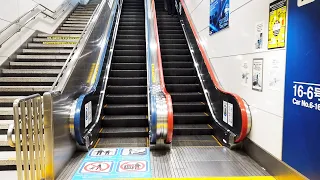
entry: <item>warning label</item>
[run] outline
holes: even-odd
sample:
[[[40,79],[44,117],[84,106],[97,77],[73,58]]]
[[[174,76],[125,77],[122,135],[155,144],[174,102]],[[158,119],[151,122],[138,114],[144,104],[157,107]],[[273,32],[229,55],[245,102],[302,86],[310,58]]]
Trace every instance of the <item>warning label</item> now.
[[[90,156],[94,157],[105,156],[112,156],[116,155],[117,151],[117,149],[115,148],[103,148],[99,149],[93,149],[95,150],[91,151]]]
[[[147,162],[145,161],[122,161],[119,163],[118,172],[146,172],[147,170]]]
[[[109,173],[111,170],[112,164],[114,163],[110,162],[86,162],[82,168],[81,171],[81,173]]]
[[[121,155],[124,156],[137,155],[142,155],[140,156],[145,155],[147,154],[147,149],[145,148],[124,148],[122,151]]]

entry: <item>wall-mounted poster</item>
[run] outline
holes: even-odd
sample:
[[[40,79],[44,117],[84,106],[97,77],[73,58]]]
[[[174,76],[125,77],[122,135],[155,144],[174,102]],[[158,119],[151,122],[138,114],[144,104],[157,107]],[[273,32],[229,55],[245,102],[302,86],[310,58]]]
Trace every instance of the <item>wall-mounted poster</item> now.
[[[261,58],[257,59],[253,59],[252,70],[252,89],[258,91],[262,92],[263,88],[263,59]]]
[[[230,8],[229,0],[210,0],[210,15],[209,34],[211,35],[224,29],[229,27],[229,6]]]
[[[272,2],[269,7],[269,15],[268,40],[268,49],[282,48],[285,47],[286,29],[286,24],[287,4],[287,0],[277,0],[273,2]]]

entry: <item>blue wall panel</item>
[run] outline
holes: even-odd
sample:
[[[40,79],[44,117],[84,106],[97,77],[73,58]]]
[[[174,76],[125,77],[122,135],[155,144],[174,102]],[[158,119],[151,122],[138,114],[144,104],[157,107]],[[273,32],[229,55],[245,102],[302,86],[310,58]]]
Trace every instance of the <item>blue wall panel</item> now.
[[[288,21],[288,33],[286,71],[285,96],[283,138],[283,160],[288,164],[312,180],[316,180],[320,179],[320,1],[318,0],[304,6],[298,7],[297,0],[289,0]]]

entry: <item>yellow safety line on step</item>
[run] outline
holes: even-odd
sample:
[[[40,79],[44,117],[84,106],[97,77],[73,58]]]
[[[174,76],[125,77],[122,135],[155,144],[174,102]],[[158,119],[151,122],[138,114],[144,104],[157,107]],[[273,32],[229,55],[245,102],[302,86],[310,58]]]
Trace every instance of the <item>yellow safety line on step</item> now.
[[[48,45],[64,45],[69,44],[74,45],[78,42],[43,42],[43,44]]]
[[[79,37],[75,37],[61,36],[50,36],[48,37],[47,38],[47,39],[54,40],[76,40],[81,38]]]
[[[94,147],[95,149],[96,147],[99,143],[100,141],[100,137],[95,144]]]
[[[222,144],[218,141],[216,137],[212,135],[212,136],[218,144],[220,146],[222,146]]]
[[[205,112],[204,113],[206,116],[210,116]]]

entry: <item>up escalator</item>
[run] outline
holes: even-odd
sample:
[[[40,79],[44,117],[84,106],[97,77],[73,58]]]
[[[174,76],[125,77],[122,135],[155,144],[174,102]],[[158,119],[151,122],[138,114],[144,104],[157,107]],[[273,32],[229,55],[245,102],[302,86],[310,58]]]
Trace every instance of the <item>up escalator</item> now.
[[[158,29],[162,60],[163,69],[166,87],[172,98],[174,117],[174,129],[173,146],[217,146],[219,144],[213,135],[212,120],[206,101],[193,61],[185,36],[178,17],[169,15],[164,9],[163,0],[156,0],[156,8]]]
[[[12,104],[15,99],[37,93],[42,94],[47,91],[50,91],[51,87],[69,55],[79,39],[81,34],[88,22],[97,5],[97,1],[92,1],[85,6],[79,5],[74,10],[65,20],[58,29],[55,34],[38,33],[32,40],[21,47],[10,61],[1,66],[0,85],[0,167],[0,171],[7,170],[15,170],[15,149],[10,147],[8,144],[6,135],[10,124],[13,124],[13,111]]]
[[[144,0],[123,0],[122,9],[115,44],[111,65],[110,73],[109,74],[104,102],[104,107],[101,115],[102,119],[102,128],[99,135],[99,139],[96,145],[97,148],[108,147],[143,147],[147,146],[148,138],[148,120],[147,81],[146,58],[145,24],[144,5]]]

